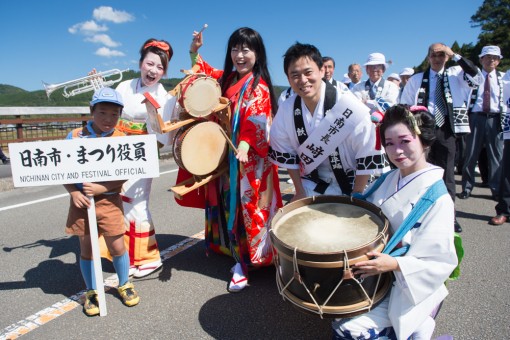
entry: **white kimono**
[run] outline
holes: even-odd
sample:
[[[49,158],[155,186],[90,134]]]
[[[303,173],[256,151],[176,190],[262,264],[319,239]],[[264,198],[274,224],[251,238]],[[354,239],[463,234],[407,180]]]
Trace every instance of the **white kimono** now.
[[[402,244],[411,246],[404,256],[396,257],[401,271],[394,271],[395,281],[388,298],[373,310],[356,318],[334,322],[333,326],[337,332],[344,332],[348,330],[377,328],[379,332],[383,327],[392,326],[398,339],[406,339],[422,325],[441,302],[447,296],[448,292],[444,284],[457,265],[458,261],[454,244],[454,206],[453,202],[448,194],[443,194],[421,217],[413,228],[402,238]],[[389,175],[381,185],[367,200],[379,206],[389,221],[393,233],[397,230],[417,202],[430,186],[443,177],[443,170],[435,166],[431,166],[423,170],[401,179],[398,169]],[[401,188],[397,190],[400,184]],[[402,185],[405,180],[406,184]]]
[[[360,123],[353,130],[349,131],[348,135],[342,143],[338,145],[342,167],[347,174],[360,175],[367,175],[378,174],[390,169],[383,150],[375,150],[376,140],[375,130],[369,115],[363,112]],[[270,133],[270,161],[280,167],[290,169],[300,169],[300,164],[295,162],[300,144],[297,136],[294,118],[294,104],[297,94],[293,95],[283,102],[274,118]],[[302,115],[307,135],[310,136],[324,118],[325,82],[321,88],[321,98],[313,113],[310,112],[302,100]],[[317,167],[321,179],[331,184],[325,194],[342,194],[335,177],[328,158]],[[344,85],[341,89],[337,89],[337,102],[343,96],[352,96],[353,100],[356,100],[351,92]],[[308,189],[313,189],[316,184],[303,178],[304,188],[310,196],[314,194]],[[354,111],[354,115],[359,114]],[[378,161],[382,159],[382,164]]]
[[[149,201],[152,182],[152,178],[139,178],[126,181],[123,186],[123,194],[126,198],[123,204],[127,232],[125,237],[130,259],[131,266],[137,267],[145,264],[160,263],[160,253],[157,245],[154,226],[149,208]],[[121,118],[134,122],[147,123],[147,133],[156,135],[157,141],[164,145],[168,145],[172,140],[170,133],[162,134],[155,133],[148,118],[146,104],[142,103],[145,99],[143,93],[148,92],[158,103],[161,107],[159,111],[163,121],[170,121],[177,99],[169,94],[159,82],[151,86],[140,87],[141,82],[139,78],[121,82],[116,89],[122,96],[125,104]]]
[[[158,102],[161,107],[159,111],[163,121],[165,122],[171,120],[173,111],[176,103],[177,98],[170,95],[168,93],[164,88],[162,84],[158,83],[148,87],[140,87],[140,78],[138,78],[122,82],[117,86],[116,90],[121,94],[124,101],[124,107],[122,115],[124,119],[136,122],[146,122],[149,135],[155,132],[154,131],[150,124],[145,103],[141,103],[146,99],[143,94],[147,92]],[[162,145],[167,145],[171,142],[170,133],[164,134],[156,134],[157,139]]]

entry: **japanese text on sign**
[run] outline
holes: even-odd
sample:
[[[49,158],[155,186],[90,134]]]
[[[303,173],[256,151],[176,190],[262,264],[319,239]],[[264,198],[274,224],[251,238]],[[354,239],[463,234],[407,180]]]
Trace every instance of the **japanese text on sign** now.
[[[109,138],[84,138],[43,142],[17,143],[9,145],[14,186],[28,186],[106,181],[135,178],[159,177],[159,166],[156,139],[154,135],[138,136],[115,137]]]

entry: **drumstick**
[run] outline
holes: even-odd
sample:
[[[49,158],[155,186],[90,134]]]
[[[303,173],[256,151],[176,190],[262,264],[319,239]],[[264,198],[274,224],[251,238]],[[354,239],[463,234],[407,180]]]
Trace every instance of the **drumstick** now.
[[[208,24],[204,24],[201,30],[194,36],[193,40],[197,39],[197,38],[208,26]]]
[[[197,35],[202,33],[208,26],[208,24],[204,24],[202,28],[197,34]]]
[[[231,147],[235,154],[239,153],[238,152],[236,148],[232,142],[231,140],[223,129],[223,128],[219,127],[221,128],[219,128],[221,132],[227,141],[230,147]]]

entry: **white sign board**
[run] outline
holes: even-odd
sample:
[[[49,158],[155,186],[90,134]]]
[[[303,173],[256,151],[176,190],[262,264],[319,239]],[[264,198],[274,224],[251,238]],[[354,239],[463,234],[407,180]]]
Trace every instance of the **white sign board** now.
[[[34,186],[92,182],[100,182],[136,178],[150,178],[159,177],[158,149],[155,135],[140,135],[138,136],[131,136],[100,138],[78,138],[66,140],[32,142],[18,143],[9,143],[9,150],[13,182],[16,187]]]

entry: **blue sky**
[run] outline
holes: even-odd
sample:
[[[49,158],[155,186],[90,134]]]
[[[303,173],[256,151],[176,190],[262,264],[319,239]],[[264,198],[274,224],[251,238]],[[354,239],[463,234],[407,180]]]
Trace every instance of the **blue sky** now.
[[[380,1],[265,1],[198,0],[188,1],[154,0],[146,1],[117,1],[71,0],[63,1],[20,0],[16,1],[0,1],[0,84],[8,84],[30,91],[43,89],[42,82],[59,83],[85,76],[93,67],[102,72],[113,68],[138,70],[139,47],[149,37],[168,40],[175,50],[168,72],[168,78],[182,78],[181,69],[189,68],[188,52],[193,30],[199,30],[206,22],[208,26],[204,33],[205,44],[200,51],[209,64],[222,68],[228,36],[236,29],[246,25],[260,32],[266,45],[271,75],[275,85],[288,85],[283,69],[283,55],[288,47],[296,41],[313,44],[319,48],[322,54],[332,56],[336,61],[335,78],[341,80],[349,64],[355,62],[363,64],[370,53],[381,52],[394,63],[386,70],[386,75],[421,63],[430,44],[434,42],[443,42],[449,45],[458,40],[459,44],[476,42],[480,29],[471,27],[470,18],[482,4],[483,0],[439,0],[417,1],[408,0]]]

